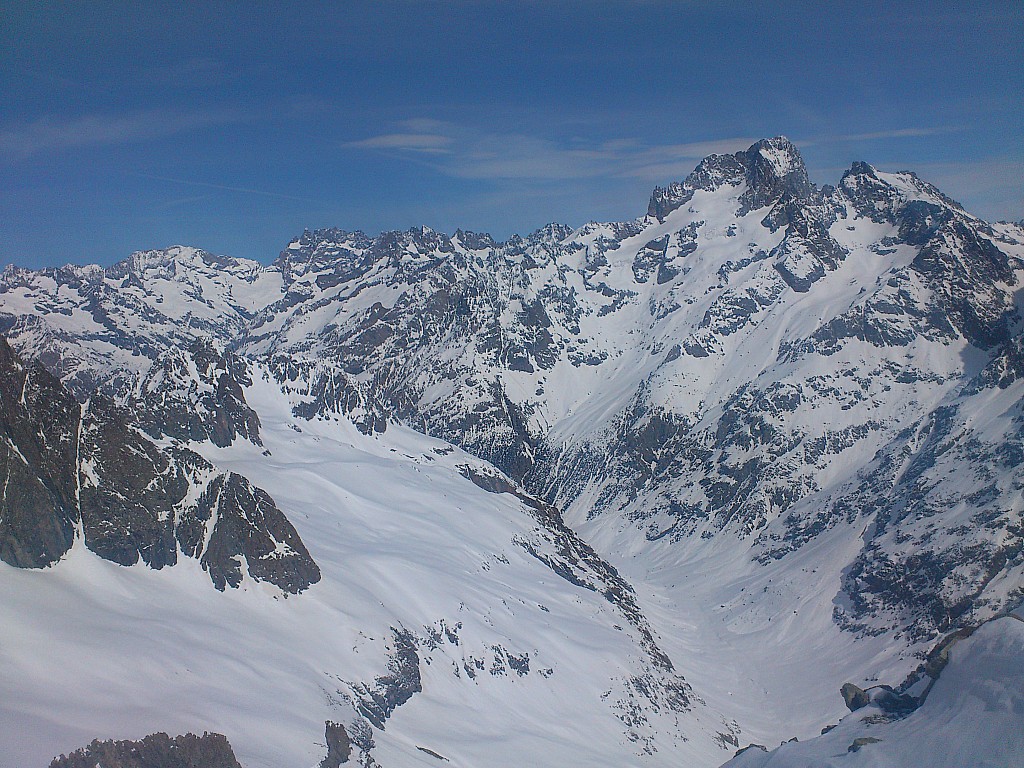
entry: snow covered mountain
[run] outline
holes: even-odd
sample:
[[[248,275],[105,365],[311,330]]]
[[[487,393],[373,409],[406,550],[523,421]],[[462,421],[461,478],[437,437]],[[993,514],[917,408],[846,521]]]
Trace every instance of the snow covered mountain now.
[[[29,666],[14,652],[6,699],[31,702],[6,721],[38,736],[20,759],[71,750],[97,736],[121,738],[177,728],[224,730],[244,765],[313,765],[323,721],[344,723],[360,761],[388,766],[436,762],[420,745],[459,764],[720,764],[739,746],[813,735],[844,711],[841,683],[905,679],[944,635],[1003,614],[1024,600],[1024,380],[1024,228],[983,222],[918,177],[855,163],[834,188],[812,185],[796,148],[782,137],[704,160],[685,181],[654,190],[646,215],[629,222],[548,227],[504,243],[472,233],[306,231],[268,267],[181,247],[135,255],[111,268],[7,269],[0,278],[0,330],[23,357],[39,359],[89,410],[107,402],[129,416],[132,437],[165,452],[186,453],[274,500],[324,574],[321,582],[279,604],[255,588],[199,595],[186,567],[144,575],[91,564],[67,518],[57,566],[40,573],[2,572],[17,587],[58,602],[62,590],[88,591],[94,632],[118,620],[109,591],[167,595],[169,626],[213,625],[210,639],[168,637],[174,664],[287,655],[296,683],[258,679],[262,666],[225,672],[191,718],[195,681],[154,682],[130,734],[110,733],[113,708],[70,720],[51,746],[32,691],[57,670]],[[47,642],[57,626],[29,620],[6,629],[8,648]],[[248,686],[263,698],[232,716],[228,693]],[[152,653],[131,644],[137,679],[153,680]],[[252,640],[231,649],[233,621],[255,622]],[[38,614],[12,595],[18,615]]]

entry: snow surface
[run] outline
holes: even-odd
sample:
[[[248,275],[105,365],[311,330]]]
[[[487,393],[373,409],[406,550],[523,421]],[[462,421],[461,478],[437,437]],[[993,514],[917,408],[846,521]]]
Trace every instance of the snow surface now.
[[[622,616],[598,594],[565,582],[514,542],[533,537],[535,526],[515,497],[485,492],[458,474],[457,466],[483,464],[446,444],[400,428],[389,429],[384,438],[366,438],[345,421],[297,421],[277,387],[260,378],[246,394],[261,416],[265,449],[240,441],[230,449],[202,448],[222,468],[242,472],[268,490],[296,527],[322,571],[322,581],[301,595],[288,597],[249,579],[238,590],[214,591],[196,562],[187,559],[171,569],[123,568],[92,555],[79,540],[66,558],[50,569],[35,571],[0,565],[0,611],[7,618],[0,626],[0,767],[38,766],[95,738],[137,738],[152,732],[218,731],[226,734],[246,768],[316,765],[323,756],[323,721],[352,718],[352,686],[384,674],[393,627],[426,637],[430,631],[453,630],[459,644],[444,640],[435,648],[420,647],[423,692],[396,710],[384,731],[375,731],[373,756],[384,767],[430,765],[433,759],[415,748],[423,745],[459,765],[586,764],[596,766],[715,764],[728,755],[714,737],[727,727],[700,703],[684,715],[681,729],[670,712],[650,724],[672,748],[647,755],[624,724],[614,704],[629,698],[623,682],[644,671],[647,660]],[[492,672],[507,655],[529,656],[530,673]],[[474,679],[466,671],[475,658],[485,663]]]
[[[726,768],[917,768],[922,765],[931,768],[1015,768],[1024,764],[1024,621],[1008,616],[986,624],[966,640],[961,641],[950,651],[950,660],[922,706],[905,718],[890,722],[874,704],[849,714],[831,731],[808,741],[787,743],[768,753],[750,748],[728,763]],[[876,739],[850,752],[856,739]]]

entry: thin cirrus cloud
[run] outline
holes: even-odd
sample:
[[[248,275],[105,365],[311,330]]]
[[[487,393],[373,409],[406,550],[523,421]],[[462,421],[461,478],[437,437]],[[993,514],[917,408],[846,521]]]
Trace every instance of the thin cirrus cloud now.
[[[818,144],[833,144],[840,143],[898,139],[903,138],[921,138],[959,132],[967,129],[961,126],[937,126],[935,127],[913,127],[854,134],[821,136],[804,139],[799,142],[800,146],[809,147]]]
[[[491,132],[436,120],[418,119],[397,124],[399,130],[344,143],[344,149],[383,152],[427,165],[439,173],[458,178],[544,180],[611,177],[658,181],[684,176],[692,170],[696,162],[711,154],[731,153],[748,147],[758,139],[750,136],[677,144],[646,144],[630,138],[599,142],[570,141],[560,142],[528,134]],[[795,140],[799,146],[808,148],[817,145],[927,137],[964,130],[959,127],[909,127],[856,134],[814,136]]]
[[[631,139],[618,139],[600,142],[569,141],[561,142],[520,133],[489,132],[438,121],[419,119],[400,123],[400,132],[386,133],[344,143],[342,147],[349,150],[380,151],[425,164],[440,173],[457,178],[474,179],[522,179],[547,180],[606,177],[660,179],[689,172],[697,161],[710,154],[736,151],[750,145],[755,139],[744,137],[684,144],[650,145]]]
[[[129,175],[152,180],[181,185],[211,189],[250,195],[255,195],[286,200],[314,203],[323,202],[318,199],[286,194],[270,190],[214,183],[193,179],[185,179],[138,172]],[[187,200],[178,200],[182,203]]]
[[[44,117],[0,130],[0,156],[16,161],[47,153],[55,153],[88,146],[113,145],[158,139],[193,130],[240,121],[245,117],[236,110],[192,111],[149,110],[125,114],[88,114],[72,118]]]
[[[388,149],[431,154],[445,154],[451,152],[450,146],[453,142],[452,138],[444,135],[424,133],[394,133],[380,135],[357,141],[347,142],[342,146],[353,149]]]

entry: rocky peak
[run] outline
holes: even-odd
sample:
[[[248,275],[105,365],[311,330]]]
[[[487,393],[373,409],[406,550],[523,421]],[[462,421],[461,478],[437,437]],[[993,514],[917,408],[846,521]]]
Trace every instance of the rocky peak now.
[[[31,286],[41,276],[49,277],[59,284],[65,284],[79,289],[87,284],[101,283],[105,275],[104,269],[98,265],[67,265],[56,268],[44,268],[40,270],[34,270],[12,264],[8,264],[0,274],[0,294],[15,288]]]
[[[572,228],[562,224],[552,222],[537,230],[527,237],[527,242],[539,244],[556,244],[568,238],[573,232]]]
[[[689,202],[696,190],[713,191],[725,185],[736,185],[742,183],[744,176],[744,166],[737,155],[715,155],[705,157],[683,182],[674,182],[666,187],[655,187],[648,206],[648,215],[663,221],[668,214]]]
[[[446,234],[437,232],[426,226],[422,226],[404,231],[391,231],[382,233],[374,242],[375,250],[381,250],[389,256],[400,261],[404,255],[411,251],[419,254],[444,253],[448,254],[453,253],[455,249],[451,240]]]
[[[714,154],[704,159],[682,183],[674,183],[665,188],[657,187],[652,194],[647,214],[660,220],[690,200],[696,190],[714,191],[722,187],[746,184],[748,188],[743,198],[743,209],[752,210],[775,202],[784,195],[796,200],[806,199],[814,193],[815,187],[810,181],[802,158],[796,147],[784,135],[758,141],[746,150],[731,154]]]
[[[837,189],[842,196],[852,203],[857,212],[879,222],[887,220],[899,203],[900,199],[895,188],[883,181],[878,175],[874,167],[863,161],[858,161],[853,163],[850,169],[842,176]]]
[[[935,187],[921,179],[914,172],[882,173],[867,163],[858,161],[842,176],[837,191],[853,205],[858,214],[868,217],[877,222],[898,223],[909,204],[925,203],[934,214],[941,211],[966,215],[962,207]],[[918,204],[913,215],[917,218],[925,208]]]
[[[457,229],[452,239],[463,247],[472,251],[489,249],[497,247],[497,243],[490,234]]]
[[[666,187],[655,187],[650,198],[647,215],[662,221],[670,213],[680,207],[692,197],[692,190],[686,189],[682,183],[674,182]]]
[[[256,262],[217,255],[201,249],[187,246],[176,245],[167,248],[135,252],[130,256],[103,271],[103,276],[113,279],[122,279],[129,278],[141,281],[154,278],[171,279],[186,277],[189,272],[207,269],[218,271],[233,271],[241,266],[249,270],[257,268]]]
[[[814,185],[810,182],[803,159],[795,146],[784,135],[772,138],[760,140],[745,151],[737,154],[746,169],[745,177],[751,191],[765,204],[769,204],[784,194],[798,200],[807,199],[814,191]],[[751,205],[753,209],[760,205]]]
[[[377,264],[386,263],[393,267],[405,267],[409,261],[420,261],[424,258],[443,257],[456,253],[455,243],[449,236],[424,226],[402,231],[386,231],[372,238],[360,231],[351,232],[335,229],[305,231],[301,237],[292,241],[274,263],[273,267],[281,271],[285,285],[289,286],[309,275],[313,277],[317,287],[323,289],[351,280],[369,271]],[[471,240],[472,236],[463,234]]]
[[[309,272],[313,272],[333,266],[341,262],[353,260],[357,254],[369,247],[371,240],[366,234],[360,231],[351,232],[335,228],[305,230],[302,235],[292,240],[273,263],[273,268],[280,269],[287,285]]]

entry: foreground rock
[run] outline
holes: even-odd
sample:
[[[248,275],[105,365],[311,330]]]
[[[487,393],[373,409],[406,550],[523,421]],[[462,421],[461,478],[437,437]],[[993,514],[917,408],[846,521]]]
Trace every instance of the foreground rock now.
[[[52,761],[50,768],[241,768],[226,738],[222,734],[208,733],[198,736],[190,733],[172,738],[162,732],[147,736],[139,741],[94,741],[89,745],[66,756],[62,755]]]

